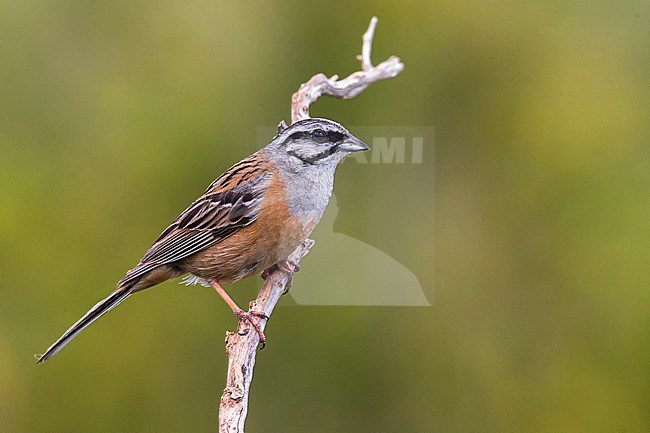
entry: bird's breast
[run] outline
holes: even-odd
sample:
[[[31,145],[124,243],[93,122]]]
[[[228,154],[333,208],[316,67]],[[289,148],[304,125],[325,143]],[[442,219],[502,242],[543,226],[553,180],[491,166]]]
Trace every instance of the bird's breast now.
[[[261,203],[259,214],[253,223],[241,229],[217,244],[184,260],[183,270],[206,280],[214,279],[223,284],[234,282],[253,274],[258,273],[284,259],[306,239],[317,224],[322,214],[316,218],[309,212],[292,212],[288,199],[286,189],[281,177],[274,175]]]

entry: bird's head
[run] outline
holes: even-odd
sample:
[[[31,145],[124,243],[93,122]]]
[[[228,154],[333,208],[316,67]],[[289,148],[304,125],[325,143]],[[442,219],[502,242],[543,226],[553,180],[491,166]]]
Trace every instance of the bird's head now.
[[[268,146],[277,161],[295,167],[320,166],[328,166],[335,167],[342,158],[350,152],[363,151],[371,149],[367,145],[354,136],[341,125],[331,120],[319,118],[312,118],[301,120],[279,131],[277,135]]]

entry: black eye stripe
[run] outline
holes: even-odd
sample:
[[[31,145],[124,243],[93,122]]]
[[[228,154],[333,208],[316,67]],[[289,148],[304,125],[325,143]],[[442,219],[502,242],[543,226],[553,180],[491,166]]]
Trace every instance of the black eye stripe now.
[[[342,133],[334,131],[329,131],[328,134],[328,138],[331,143],[335,143],[339,142],[343,140],[344,136]]]
[[[307,131],[301,131],[295,132],[289,136],[289,139],[293,140],[308,139],[312,139],[317,142],[322,144],[328,142],[332,144],[341,142],[345,138],[345,134],[335,131],[324,131],[321,129],[317,129],[309,132]],[[319,139],[313,134],[319,131],[323,132],[325,140]]]
[[[295,140],[308,137],[309,135],[308,133],[301,131],[300,131],[292,134],[291,134],[290,138],[294,140]]]

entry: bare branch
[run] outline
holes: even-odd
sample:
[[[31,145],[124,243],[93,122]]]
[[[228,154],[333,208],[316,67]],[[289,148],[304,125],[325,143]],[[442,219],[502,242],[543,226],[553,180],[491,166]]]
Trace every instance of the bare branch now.
[[[374,82],[394,77],[402,71],[404,66],[398,57],[393,56],[376,66],[372,66],[371,57],[372,43],[378,18],[373,17],[363,37],[362,54],[358,57],[361,62],[361,71],[355,72],[340,81],[337,75],[328,78],[323,74],[316,74],[308,81],[300,86],[299,90],[292,96],[292,123],[309,117],[309,106],[323,95],[346,99],[353,98]],[[227,332],[226,337],[226,353],[229,361],[226,385],[221,398],[219,412],[219,433],[243,433],[247,410],[249,393],[259,341],[258,332],[251,332],[248,324],[240,323],[237,332]],[[275,270],[268,275],[258,296],[250,305],[251,309],[262,312],[269,318],[292,276],[281,270]],[[307,240],[288,257],[289,262],[298,263],[308,252],[315,242]],[[278,133],[288,126],[282,121],[278,126]],[[266,322],[262,320],[261,329],[265,328]]]
[[[323,95],[346,99],[355,97],[374,82],[394,77],[403,71],[404,65],[398,57],[393,56],[376,66],[373,66],[370,58],[377,18],[373,17],[366,32],[364,33],[362,51],[360,58],[362,70],[355,72],[340,81],[337,75],[328,78],[323,74],[316,74],[308,81],[300,86],[299,90],[292,95],[291,117],[292,123],[310,117],[309,112],[310,105]]]
[[[367,30],[364,34],[362,39],[363,43],[362,48],[362,54],[356,58],[361,61],[363,71],[367,71],[373,68],[371,60],[372,41],[373,41],[375,29],[378,21],[377,16],[372,17],[371,21]]]
[[[251,331],[250,325],[240,322],[237,332],[226,332],[226,354],[229,359],[226,386],[221,397],[219,411],[219,433],[243,433],[247,412],[249,389],[251,383],[259,339],[257,332]],[[270,317],[279,299],[285,293],[285,289],[292,276],[281,270],[275,270],[268,275],[256,299],[250,303],[250,308],[261,312]],[[289,262],[298,263],[308,252],[313,245],[315,241],[308,239],[288,257]],[[261,326],[263,331],[266,325],[266,321],[262,320]]]

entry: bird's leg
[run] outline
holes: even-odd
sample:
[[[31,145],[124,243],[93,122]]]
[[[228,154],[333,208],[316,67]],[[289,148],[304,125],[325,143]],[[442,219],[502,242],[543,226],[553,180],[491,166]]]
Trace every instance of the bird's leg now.
[[[211,279],[210,283],[217,292],[231,309],[240,322],[248,322],[256,331],[259,337],[260,343],[264,346],[266,338],[260,325],[253,317],[258,317],[265,320],[270,319],[267,315],[261,312],[251,309],[247,312],[241,309],[221,286],[217,281]]]
[[[278,270],[282,271],[289,275],[294,274],[292,273],[297,272],[301,269],[299,264],[292,260],[286,259],[279,262],[264,270],[261,274],[261,279],[266,279],[273,271]]]
[[[300,269],[300,265],[296,262],[290,259],[286,259],[277,263],[269,268],[265,270],[261,273],[261,278],[265,280],[273,271],[278,270],[282,271],[288,276],[288,280],[282,295],[288,294],[292,284],[292,277],[294,272],[298,272]]]

